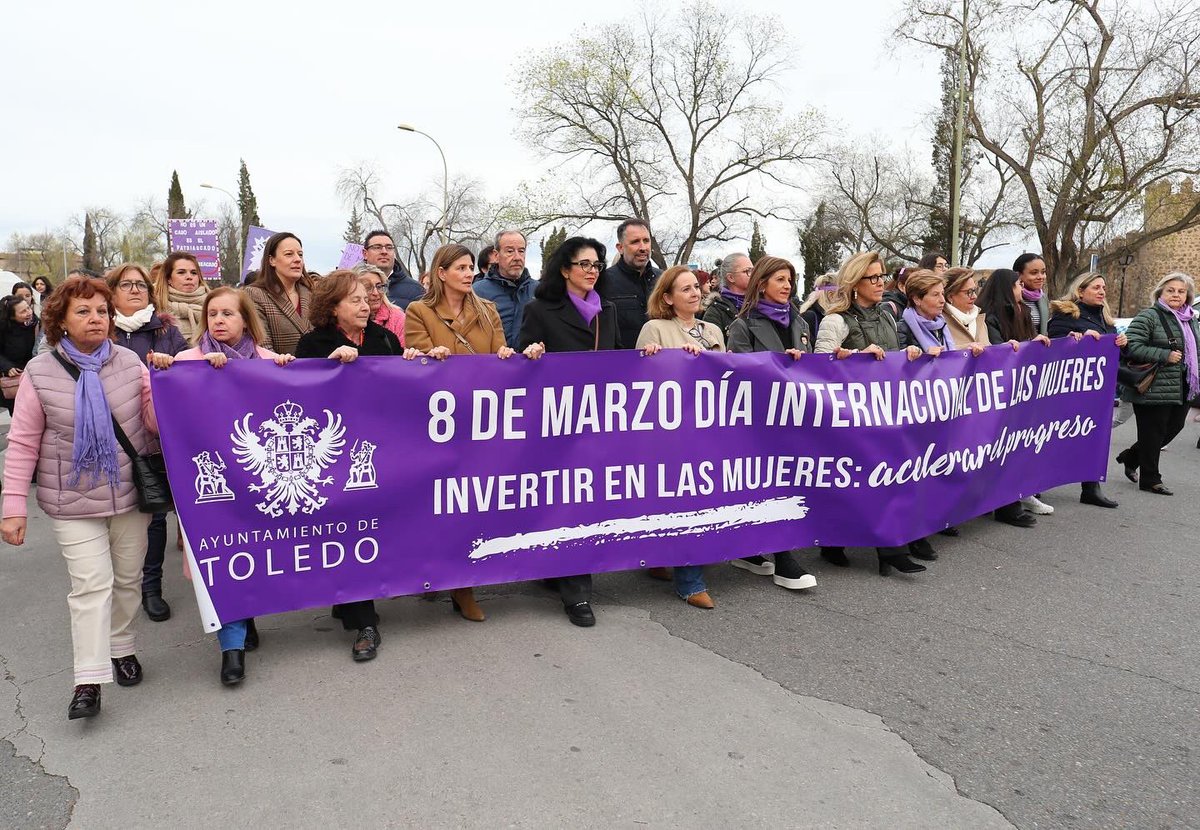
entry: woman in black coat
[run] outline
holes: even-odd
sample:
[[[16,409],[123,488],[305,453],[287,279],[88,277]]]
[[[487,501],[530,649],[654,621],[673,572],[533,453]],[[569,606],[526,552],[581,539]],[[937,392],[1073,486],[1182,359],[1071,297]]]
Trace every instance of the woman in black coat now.
[[[601,299],[598,289],[604,268],[605,247],[595,239],[573,237],[564,241],[546,261],[533,299],[526,306],[516,349],[523,351],[532,345],[541,344],[546,353],[610,350],[621,348],[616,309],[612,303]],[[590,573],[554,579],[570,623],[584,627],[595,625],[595,617],[590,605],[592,578]]]
[[[0,298],[0,374],[16,381],[24,370],[26,365],[33,356],[38,330],[38,320],[34,313],[32,302],[16,294]],[[15,386],[12,398],[4,396],[3,403],[11,416],[15,401]]]
[[[1117,334],[1114,319],[1106,303],[1106,286],[1104,276],[1095,272],[1086,272],[1072,282],[1063,298],[1049,304],[1050,316],[1048,327],[1048,336],[1053,339],[1070,336],[1077,341],[1086,335],[1099,339],[1102,334]],[[1082,482],[1081,503],[1108,508],[1116,508],[1118,503],[1104,496],[1100,489],[1099,482]],[[1119,334],[1115,343],[1122,348],[1127,344],[1127,337],[1123,334]]]
[[[313,329],[302,336],[297,343],[295,354],[297,358],[325,358],[347,363],[353,362],[359,355],[378,356],[395,355],[411,359],[420,353],[416,350],[405,350],[394,333],[372,321],[366,291],[358,274],[348,270],[339,270],[320,280],[313,293],[309,313]],[[378,628],[379,619],[372,599],[332,606],[332,617],[342,620],[344,630],[357,632],[352,648],[352,658],[359,662],[374,659],[381,640]]]

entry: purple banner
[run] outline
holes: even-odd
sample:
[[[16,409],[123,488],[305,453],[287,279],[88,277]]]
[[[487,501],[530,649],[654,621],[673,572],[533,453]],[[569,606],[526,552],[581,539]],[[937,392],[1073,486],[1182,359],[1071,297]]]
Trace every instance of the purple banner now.
[[[352,243],[348,243],[343,250],[337,269],[350,269],[363,260],[364,249],[362,245]]]
[[[246,276],[249,272],[260,268],[264,249],[267,241],[274,232],[268,229],[253,226],[249,226],[245,245],[240,282],[244,284]]]
[[[171,251],[181,251],[191,253],[196,257],[200,267],[202,277],[207,280],[220,280],[218,219],[168,219]]]
[[[237,361],[218,371],[197,360],[154,373],[153,389],[171,481],[193,564],[193,578],[208,627],[225,620],[354,600],[582,573],[700,563],[821,544],[863,546],[903,544],[1025,496],[1067,483],[1105,478],[1118,350],[1111,338],[988,348],[979,358],[960,352],[908,362],[903,353],[833,360],[828,356],[738,355],[666,351],[648,359],[635,352],[551,354],[539,361],[458,355],[445,361],[363,358],[348,365],[309,359],[280,368],[267,361]]]

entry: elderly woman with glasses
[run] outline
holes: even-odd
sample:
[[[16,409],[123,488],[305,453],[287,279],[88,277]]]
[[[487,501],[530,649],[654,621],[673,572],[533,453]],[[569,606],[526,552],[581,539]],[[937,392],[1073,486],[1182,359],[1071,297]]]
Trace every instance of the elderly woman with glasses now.
[[[106,282],[112,294],[117,344],[132,350],[145,365],[153,365],[155,354],[174,356],[186,350],[188,345],[173,316],[165,312],[158,312],[152,302],[152,283],[146,270],[138,264],[121,264],[107,273]],[[161,622],[171,618],[171,608],[162,595],[162,577],[167,537],[166,512],[153,514],[147,531],[148,545],[143,571],[142,590],[142,605],[150,621]]]
[[[664,348],[678,348],[695,355],[708,350],[725,351],[724,336],[718,325],[696,318],[702,304],[702,292],[699,277],[685,266],[677,265],[666,270],[659,278],[648,300],[648,321],[641,329],[635,346],[647,355],[652,355]],[[674,567],[673,578],[677,595],[688,604],[701,609],[713,609],[715,604],[710,596],[699,565]],[[655,579],[670,580],[672,576],[667,568],[651,568],[648,573]]]
[[[360,275],[362,284],[367,293],[367,299],[373,321],[396,335],[402,346],[405,345],[405,326],[406,316],[405,311],[392,303],[387,297],[387,277],[382,268],[374,265],[364,264],[356,267],[354,271]]]
[[[975,356],[980,354],[990,343],[985,313],[975,304],[979,291],[977,278],[974,270],[963,267],[956,267],[945,271],[945,304],[943,314],[952,348],[957,349],[969,348]]]

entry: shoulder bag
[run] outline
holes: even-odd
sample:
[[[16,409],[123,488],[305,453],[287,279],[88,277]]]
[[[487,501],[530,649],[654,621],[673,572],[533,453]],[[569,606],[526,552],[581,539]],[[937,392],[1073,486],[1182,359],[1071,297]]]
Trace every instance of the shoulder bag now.
[[[1118,372],[1118,384],[1136,390],[1139,395],[1145,395],[1151,387],[1156,377],[1161,364],[1157,362],[1135,362],[1123,357],[1119,363]],[[1164,330],[1168,335],[1168,350],[1181,350],[1181,345],[1169,334],[1170,330],[1167,316],[1163,310],[1156,305],[1153,307],[1160,317]]]

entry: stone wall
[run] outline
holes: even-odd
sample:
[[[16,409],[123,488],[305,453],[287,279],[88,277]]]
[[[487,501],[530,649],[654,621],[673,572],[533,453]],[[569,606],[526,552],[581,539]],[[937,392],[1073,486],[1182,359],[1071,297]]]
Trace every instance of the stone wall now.
[[[1162,238],[1142,247],[1125,273],[1123,304],[1118,310],[1118,302],[1121,297],[1121,270],[1115,264],[1110,270],[1112,277],[1109,298],[1110,305],[1118,316],[1129,317],[1149,304],[1150,291],[1160,278],[1172,271],[1181,271],[1200,279],[1200,225]],[[1186,178],[1177,186],[1164,182],[1148,188],[1144,198],[1144,218],[1146,230],[1152,231],[1177,221],[1190,207],[1200,200],[1200,193],[1195,190],[1192,180]],[[1112,247],[1118,249],[1121,241],[1117,240]]]

